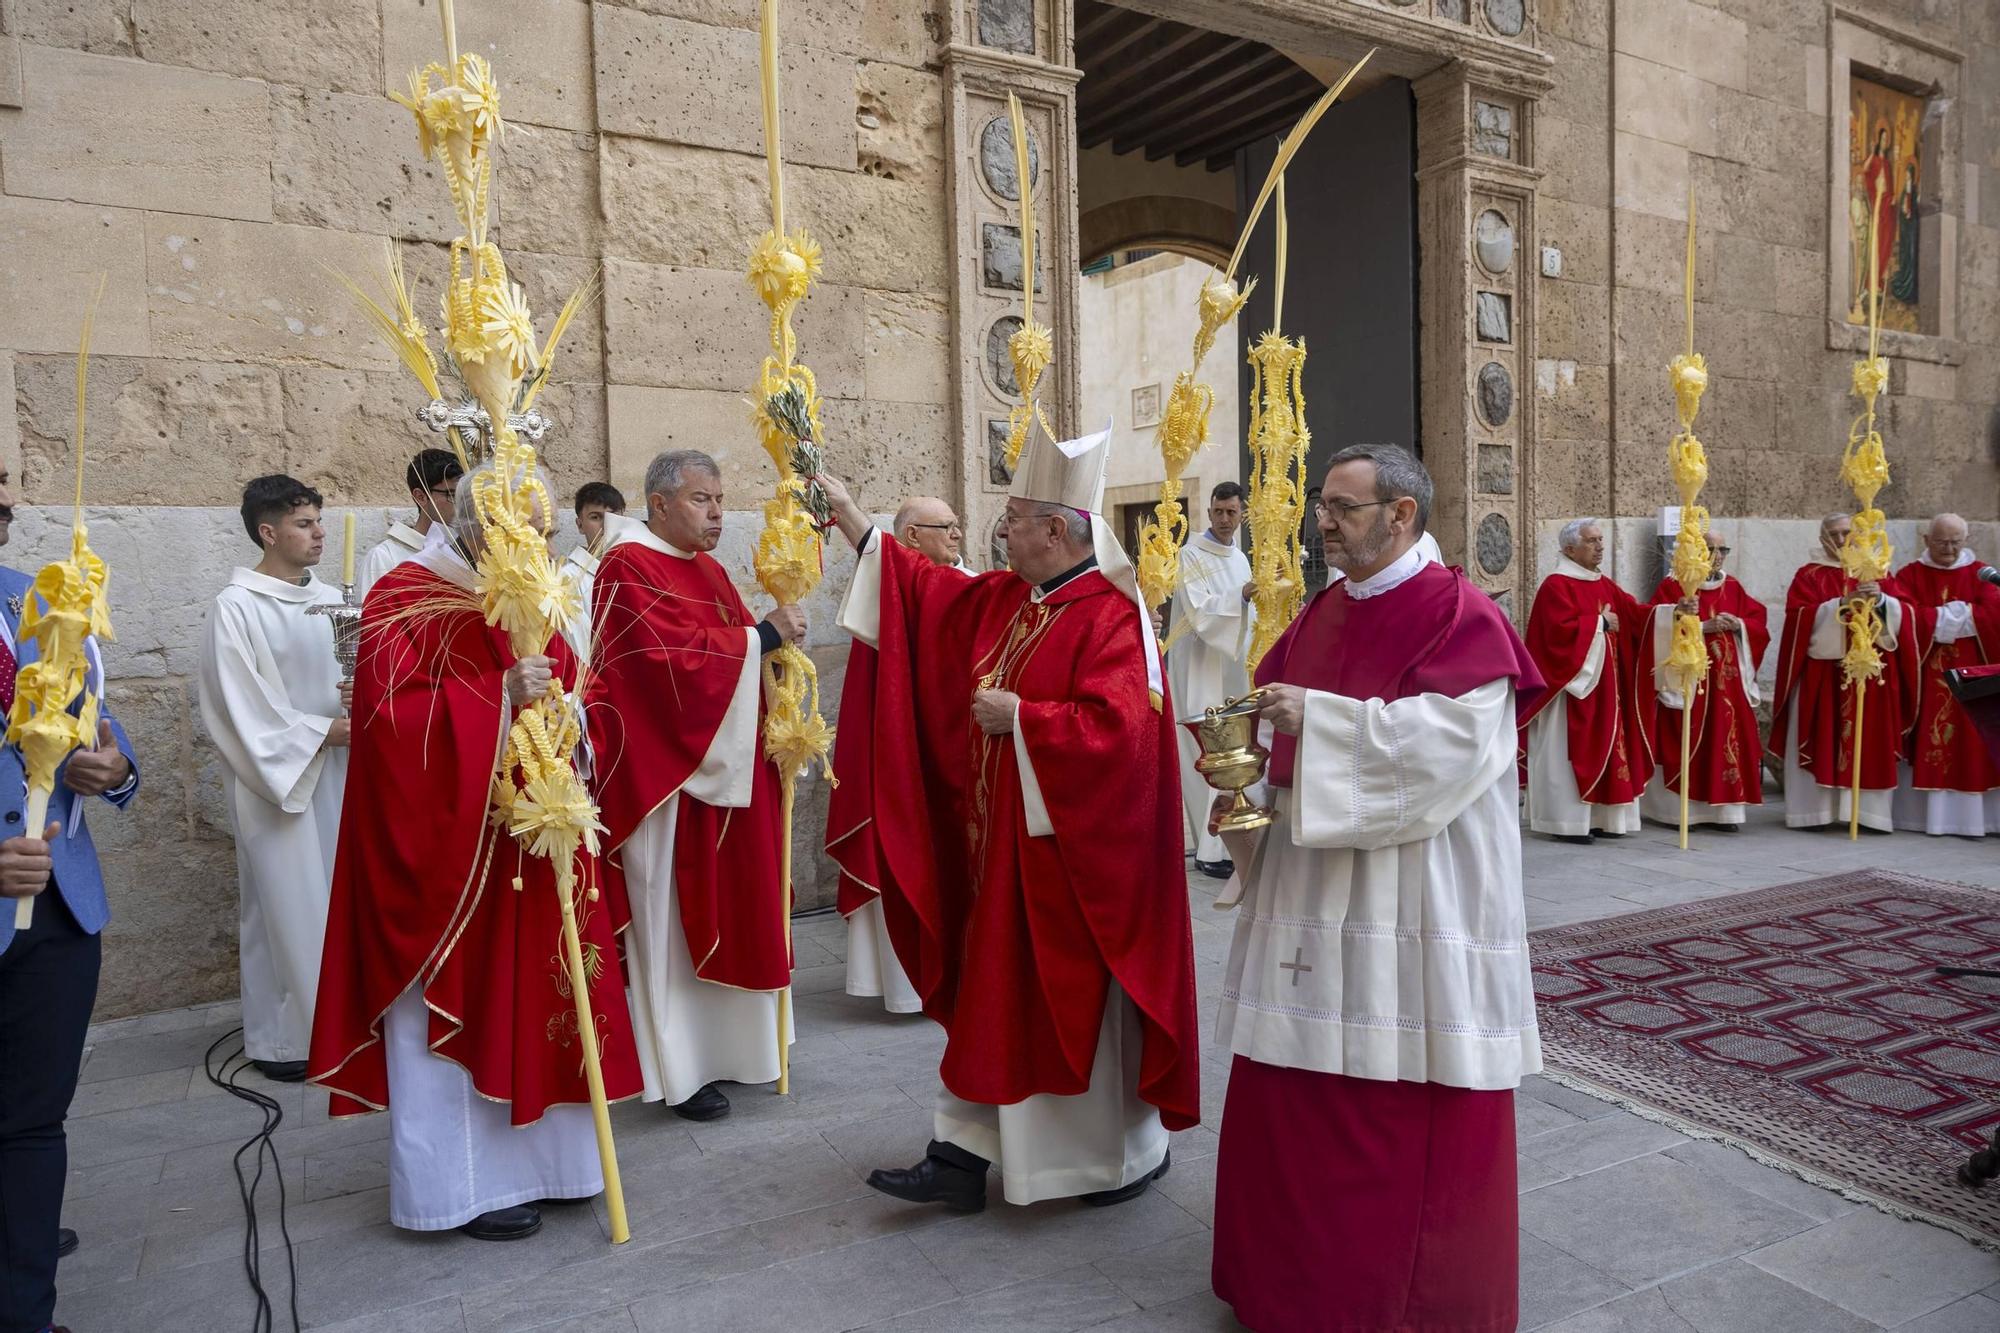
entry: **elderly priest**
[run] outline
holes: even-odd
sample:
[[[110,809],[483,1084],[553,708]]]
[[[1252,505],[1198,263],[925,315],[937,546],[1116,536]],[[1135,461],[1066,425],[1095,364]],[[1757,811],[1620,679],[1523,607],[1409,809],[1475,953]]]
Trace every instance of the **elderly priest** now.
[[[1240,875],[1222,905],[1240,904],[1218,1020],[1218,1041],[1234,1054],[1221,1132],[1216,1188],[1213,1288],[1259,1333],[1317,1330],[1512,1330],[1517,1309],[1514,1087],[1541,1065],[1528,956],[1517,813],[1516,716],[1543,692],[1534,664],[1506,618],[1486,595],[1417,547],[1433,499],[1430,477],[1406,449],[1366,444],[1334,454],[1317,512],[1328,560],[1348,576],[1315,599],[1269,650],[1255,674],[1272,739],[1268,779],[1278,818],[1262,833],[1232,835]]]
[[[1195,993],[1172,714],[1163,689],[1160,658],[1128,561],[1098,516],[1109,432],[1063,446],[1034,433],[1005,509],[1012,572],[965,578],[883,538],[834,478],[822,479],[840,526],[861,553],[840,624],[879,652],[873,697],[848,697],[840,725],[873,730],[871,850],[890,936],[925,1008],[947,1031],[932,1144],[914,1167],[875,1171],[868,1183],[893,1197],[972,1211],[985,1207],[988,1167],[998,1168],[1009,1203],[1076,1197],[1099,1206],[1134,1198],[1168,1168],[1168,1131],[1197,1123],[1199,1111]]]
[[[1895,575],[1918,612],[1920,667],[1916,713],[1893,807],[1894,826],[1937,835],[1980,837],[2000,832],[2000,767],[1990,758],[1972,722],[1945,682],[1946,671],[2000,662],[2000,588],[1989,582],[1996,574],[1967,547],[1968,526],[1960,515],[1942,512],[1931,519],[1924,532],[1924,551]]]
[[[354,694],[353,799],[343,811],[312,1046],[311,1079],[331,1090],[334,1116],[389,1111],[389,1211],[394,1225],[415,1230],[460,1229],[481,1240],[512,1241],[540,1230],[539,1203],[592,1197],[603,1189],[568,977],[561,962],[560,911],[550,862],[526,855],[491,815],[490,800],[514,712],[560,680],[573,688],[575,664],[560,636],[540,655],[513,660],[505,631],[486,625],[474,567],[485,546],[472,491],[490,463],[457,481],[452,542],[432,545],[386,572],[364,603]],[[592,979],[591,1012],[597,1017],[605,1091],[613,1101],[639,1091],[639,1072],[616,964],[616,935],[628,921],[623,893],[589,853],[580,852],[578,930],[585,954],[604,962]]]

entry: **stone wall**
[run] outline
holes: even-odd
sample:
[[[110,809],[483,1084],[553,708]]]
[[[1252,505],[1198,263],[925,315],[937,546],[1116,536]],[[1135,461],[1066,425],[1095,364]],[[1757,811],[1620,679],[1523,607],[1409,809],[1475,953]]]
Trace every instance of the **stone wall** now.
[[[1924,202],[1955,298],[1953,337],[1887,340],[1893,379],[1881,420],[1895,481],[1878,503],[1897,520],[1954,507],[1972,520],[2000,518],[2000,7],[1981,0],[1853,0],[1836,10],[1814,0],[1540,0],[1540,44],[1555,58],[1556,80],[1535,114],[1542,244],[1561,250],[1561,276],[1541,279],[1533,392],[1540,406],[1533,507],[1544,528],[1575,512],[1625,516],[1624,526],[1649,532],[1658,506],[1672,501],[1665,445],[1675,426],[1666,365],[1681,348],[1686,198],[1692,180],[1697,209],[1696,342],[1712,373],[1697,429],[1709,448],[1712,476],[1703,498],[1719,519],[1808,519],[1854,503],[1835,475],[1856,403],[1847,393],[1856,335],[1828,320],[1829,286],[1845,278],[1845,239],[1829,273],[1829,238],[1846,232],[1830,206],[1829,161],[1846,174],[1845,60],[1859,33],[1873,49],[1864,58],[1941,88],[1951,126]],[[1807,542],[1738,542],[1737,572],[1780,595]],[[1897,525],[1898,562],[1917,554],[1911,525]]]
[[[326,270],[379,286],[386,246],[399,248],[430,312],[454,229],[443,185],[419,157],[409,114],[383,94],[441,51],[435,0],[0,0],[0,404],[0,449],[29,501],[59,501],[68,485],[76,337],[87,295],[106,274],[91,373],[88,489],[93,541],[112,567],[111,699],[139,748],[146,793],[130,812],[97,821],[115,899],[101,1017],[224,997],[234,989],[235,884],[218,761],[195,716],[192,678],[203,610],[232,565],[251,559],[234,508],[244,478],[289,470],[325,491],[330,508],[364,507],[363,540],[379,537],[411,451],[435,443],[412,420],[418,392]],[[752,0],[460,0],[461,44],[494,60],[508,125],[495,185],[497,235],[545,328],[570,290],[601,266],[606,296],[571,332],[543,403],[557,425],[545,456],[561,491],[605,475],[634,495],[646,460],[661,447],[698,445],[726,461],[731,506],[724,555],[749,585],[749,552],[769,478],[742,397],[764,351],[765,319],[741,268],[767,212]],[[879,508],[914,490],[955,494],[958,450],[951,436],[940,0],[804,0],[787,6],[787,214],[826,246],[826,279],[799,321],[804,357],[818,371],[835,450]],[[810,608],[831,711],[846,650],[831,624],[845,551],[829,552],[829,588]],[[812,786],[801,803],[802,907],[831,900],[828,869],[817,855],[825,793]],[[5,559],[29,570],[61,553],[63,513],[25,510]]]

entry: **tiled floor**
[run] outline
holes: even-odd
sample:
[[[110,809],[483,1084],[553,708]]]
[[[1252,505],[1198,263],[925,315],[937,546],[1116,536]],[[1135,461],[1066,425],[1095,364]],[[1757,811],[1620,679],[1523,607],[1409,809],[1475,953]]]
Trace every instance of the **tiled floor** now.
[[[800,922],[795,1096],[739,1089],[730,1119],[698,1127],[638,1104],[614,1112],[635,1238],[614,1250],[592,1210],[551,1211],[542,1235],[511,1246],[397,1232],[386,1223],[384,1119],[329,1123],[322,1094],[277,1088],[288,1115],[278,1137],[303,1326],[352,1333],[472,1333],[526,1329],[820,1333],[846,1329],[1195,1330],[1236,1327],[1208,1287],[1214,1153],[1227,1061],[1211,1050],[1204,1064],[1206,1126],[1176,1136],[1173,1173],[1141,1201],[1103,1212],[1057,1203],[957,1217],[888,1202],[861,1185],[870,1167],[913,1161],[928,1137],[940,1039],[934,1028],[842,994],[843,926],[827,917]],[[1719,1145],[1695,1141],[1538,1078],[1520,1095],[1522,1326],[1571,1333],[1738,1330],[1754,1333],[1841,1333],[1896,1327],[1912,1333],[1993,1333],[2000,1328],[2000,1260],[1943,1231],[1859,1207]],[[243,1217],[229,1160],[257,1122],[255,1112],[210,1088],[198,1068],[203,1049],[234,1022],[226,1006],[107,1024],[95,1032],[69,1128],[73,1169],[65,1220],[83,1234],[83,1249],[63,1264],[59,1318],[82,1332],[249,1328],[252,1298],[242,1275]],[[1532,925],[1578,921],[1875,864],[2000,890],[2000,842],[1790,833],[1767,814],[1743,834],[1702,836],[1686,855],[1660,830],[1584,849],[1531,838],[1526,859]],[[1205,1023],[1212,1020],[1230,928],[1199,879],[1193,891]],[[282,1309],[290,1289],[268,1181],[261,1213],[264,1273]]]

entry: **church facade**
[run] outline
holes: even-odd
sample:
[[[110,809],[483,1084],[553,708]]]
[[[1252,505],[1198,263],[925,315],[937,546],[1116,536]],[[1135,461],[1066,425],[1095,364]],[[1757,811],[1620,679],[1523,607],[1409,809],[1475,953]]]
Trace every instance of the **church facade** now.
[[[1059,428],[1082,429],[1078,274],[1106,256],[1160,248],[1223,259],[1287,109],[1374,47],[1367,78],[1320,129],[1330,155],[1396,137],[1390,170],[1353,155],[1297,169],[1288,309],[1331,377],[1307,401],[1318,449],[1407,432],[1438,479],[1441,545],[1518,617],[1552,557],[1552,529],[1579,513],[1608,520],[1621,582],[1650,589],[1673,415],[1666,364],[1680,347],[1687,198],[1697,205],[1696,338],[1713,375],[1699,424],[1713,467],[1706,494],[1753,594],[1777,599],[1823,511],[1852,505],[1834,477],[1850,421],[1849,366],[1865,342],[1866,270],[1883,274],[1891,534],[1912,555],[1915,521],[1942,507],[1964,513],[1981,556],[2000,556],[2000,10],[1975,0],[795,0],[785,6],[787,213],[825,245],[826,276],[798,325],[820,383],[834,459],[878,510],[913,492],[945,495],[983,535],[1006,494],[989,444],[1015,401],[1002,347],[1023,286],[1007,92],[1022,96],[1032,143],[1028,188],[1043,239],[1036,290],[1058,354],[1042,396]],[[78,325],[100,272],[86,483],[94,543],[112,567],[112,701],[138,746],[148,792],[130,816],[98,827],[117,911],[102,1016],[226,997],[234,988],[235,884],[217,757],[194,717],[199,619],[231,566],[254,559],[234,511],[245,478],[287,470],[363,514],[364,544],[402,504],[404,461],[436,440],[416,420],[417,392],[326,270],[374,285],[393,246],[429,303],[445,270],[446,197],[387,90],[439,51],[436,5],[415,0],[0,0],[0,402],[0,441],[25,505],[4,560],[31,570],[61,550]],[[634,495],[646,460],[668,446],[707,448],[728,468],[728,557],[745,581],[767,473],[742,401],[766,337],[742,264],[766,217],[753,0],[459,0],[463,44],[493,59],[508,123],[497,193],[500,239],[544,324],[573,286],[601,268],[605,298],[571,336],[544,405],[555,424],[546,452],[560,490],[605,477]],[[831,548],[812,638],[832,700],[845,651],[832,615],[851,557]],[[1343,285],[1359,270],[1393,279],[1387,298]]]

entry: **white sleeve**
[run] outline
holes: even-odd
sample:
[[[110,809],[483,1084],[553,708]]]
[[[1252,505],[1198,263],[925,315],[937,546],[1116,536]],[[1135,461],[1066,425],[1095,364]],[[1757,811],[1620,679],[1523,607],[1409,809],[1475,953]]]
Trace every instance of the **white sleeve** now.
[[[1299,743],[1292,806],[1292,839],[1301,847],[1373,849],[1423,840],[1439,834],[1515,763],[1516,735],[1512,682],[1503,677],[1459,697],[1426,694],[1389,703],[1308,691]]]
[[[1206,559],[1184,551],[1180,593],[1190,632],[1208,647],[1229,657],[1240,657],[1245,647],[1250,608],[1241,597],[1241,584],[1231,584],[1231,565]]]
[[[857,553],[856,567],[836,622],[840,628],[871,648],[879,647],[882,543],[886,538],[881,529],[875,528],[865,536]]]
[[[700,766],[681,788],[682,793],[718,808],[744,808],[750,805],[756,766],[762,754],[757,725],[761,654],[761,641],[754,626],[746,628],[746,641],[739,677],[729,705]]]
[[[1939,642],[1953,642],[1971,636],[1975,633],[1971,605],[1963,601],[1951,601],[1940,608],[1934,637]]]
[[[205,625],[205,642],[197,681],[199,704],[207,729],[238,782],[266,802],[294,815],[306,811],[326,758],[322,745],[335,719],[311,714],[292,707],[282,681],[263,678],[241,614],[220,600],[212,606]]]
[[[1566,693],[1580,699],[1589,696],[1600,683],[1608,650],[1607,631],[1600,614],[1592,642],[1583,666],[1564,688]]]

